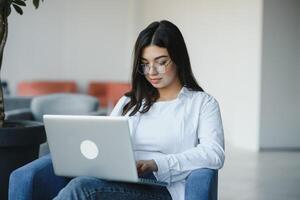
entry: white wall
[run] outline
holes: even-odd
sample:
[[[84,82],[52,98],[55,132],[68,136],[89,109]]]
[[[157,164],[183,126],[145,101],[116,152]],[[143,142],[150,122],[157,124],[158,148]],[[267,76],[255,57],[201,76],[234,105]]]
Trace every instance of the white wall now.
[[[235,0],[220,1],[214,0],[188,0],[184,1],[178,0],[154,0],[150,1],[144,0],[139,0],[139,19],[137,22],[137,30],[140,30],[151,22],[156,20],[167,19],[172,21],[180,28],[187,43],[193,69],[197,79],[206,91],[210,93],[218,99],[221,106],[225,130],[226,141],[231,143],[236,146],[253,150],[258,150],[259,113],[260,75],[260,61],[262,10],[262,2],[259,0],[249,0],[245,1]]]
[[[25,15],[21,17],[14,14],[9,18],[10,30],[3,66],[2,77],[8,80],[12,89],[22,79],[73,79],[80,83],[83,92],[88,81],[93,79],[106,80],[119,80],[124,81],[130,79],[130,61],[134,41],[140,31],[151,22],[155,20],[167,19],[173,22],[181,29],[187,44],[194,72],[201,86],[219,100],[223,117],[226,140],[236,146],[248,149],[258,150],[259,127],[260,71],[262,7],[262,0],[229,0],[225,1],[213,0],[154,0],[150,1],[144,0],[91,0],[87,3],[81,0],[53,0],[42,3],[40,9],[36,11],[31,6],[25,9]]]
[[[296,0],[265,0],[264,3],[263,54],[262,61],[262,77],[261,106],[261,121],[260,148],[300,148],[300,77],[300,11],[300,1]]]
[[[132,0],[117,0],[111,1],[101,0],[89,0],[89,2],[78,0],[52,0],[43,2],[38,10],[34,10],[31,1],[26,2],[29,6],[25,9],[24,15],[20,16],[13,12],[9,19],[9,34],[3,63],[2,80],[8,80],[13,93],[15,93],[16,84],[21,80],[42,79],[59,79],[76,80],[79,84],[83,92],[89,80],[113,80],[128,81],[130,77],[130,59],[132,52],[133,40],[132,42],[133,28],[132,20],[133,16],[133,5]]]

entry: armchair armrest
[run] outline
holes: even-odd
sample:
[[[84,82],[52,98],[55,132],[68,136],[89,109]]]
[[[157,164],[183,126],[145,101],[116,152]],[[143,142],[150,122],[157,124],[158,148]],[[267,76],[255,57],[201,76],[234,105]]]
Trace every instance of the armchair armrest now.
[[[9,187],[9,199],[13,200],[16,199],[20,200],[43,199],[51,199],[56,196],[59,191],[68,183],[70,179],[68,178],[56,176],[54,173],[51,159],[50,154],[42,157],[12,172],[10,176]]]
[[[33,120],[33,116],[31,111],[30,108],[20,108],[22,109],[18,109],[7,111],[5,112],[6,120]]]

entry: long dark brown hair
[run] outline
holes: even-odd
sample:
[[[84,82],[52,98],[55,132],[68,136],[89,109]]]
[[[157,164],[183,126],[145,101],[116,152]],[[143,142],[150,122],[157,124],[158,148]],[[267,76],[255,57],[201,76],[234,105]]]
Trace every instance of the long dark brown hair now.
[[[158,90],[149,83],[144,75],[139,72],[141,65],[141,59],[142,53],[144,48],[150,45],[155,45],[159,47],[166,48],[170,56],[171,60],[175,63],[179,79],[182,85],[190,90],[195,91],[202,91],[204,90],[200,87],[195,78],[192,71],[187,49],[185,44],[184,39],[180,31],[177,26],[170,22],[165,20],[158,22],[154,22],[149,25],[142,31],[140,33],[135,44],[134,53],[133,68],[131,80],[132,87],[130,91],[124,95],[130,97],[130,101],[124,106],[122,115],[124,115],[131,110],[130,116],[132,116],[138,112],[142,113],[146,113],[157,100],[159,96]]]

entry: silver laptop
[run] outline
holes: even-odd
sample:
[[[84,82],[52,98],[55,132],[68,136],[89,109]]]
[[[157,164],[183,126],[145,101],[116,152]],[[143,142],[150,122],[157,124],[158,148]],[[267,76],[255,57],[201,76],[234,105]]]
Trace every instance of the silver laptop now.
[[[55,115],[44,115],[44,120],[45,128],[53,163],[55,175],[71,177],[82,176],[90,176],[108,180],[165,186],[167,183],[149,179],[139,178],[137,172],[131,140],[128,119],[125,117],[93,116]]]

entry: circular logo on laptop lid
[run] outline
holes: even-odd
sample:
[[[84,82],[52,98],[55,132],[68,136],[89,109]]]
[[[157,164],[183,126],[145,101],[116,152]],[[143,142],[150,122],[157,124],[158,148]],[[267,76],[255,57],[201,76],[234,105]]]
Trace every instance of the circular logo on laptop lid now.
[[[93,141],[89,140],[85,140],[81,142],[80,149],[83,156],[88,159],[95,159],[98,155],[99,151],[97,146]]]

